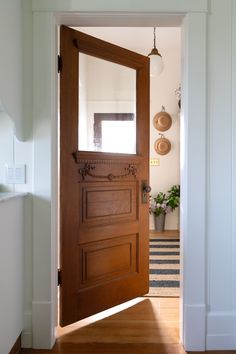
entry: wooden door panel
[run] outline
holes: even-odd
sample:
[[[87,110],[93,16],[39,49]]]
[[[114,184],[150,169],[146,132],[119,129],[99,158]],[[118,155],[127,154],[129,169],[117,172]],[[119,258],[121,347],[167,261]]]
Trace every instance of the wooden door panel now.
[[[118,183],[104,182],[99,184],[97,183],[81,183],[80,187],[82,196],[81,201],[81,219],[80,226],[85,228],[86,225],[101,225],[112,224],[123,221],[132,221],[137,219],[137,181],[132,181],[134,182]]]
[[[62,60],[62,70],[60,74],[60,241],[60,262],[62,283],[60,290],[60,324],[64,326],[148,292],[149,277],[148,268],[148,255],[149,251],[148,238],[148,226],[149,222],[148,203],[142,200],[142,190],[144,181],[148,181],[149,157],[149,59],[141,55],[116,46],[63,26],[61,30],[60,48]],[[122,154],[82,151],[78,151],[78,137],[79,87],[78,82],[80,53],[88,54],[136,70],[136,154]]]
[[[115,190],[108,187],[103,188],[103,186],[94,190],[91,189],[84,191],[85,196],[83,196],[83,205],[87,207],[82,208],[86,215],[86,219],[90,221],[94,220],[101,220],[101,218],[108,221],[108,218],[114,221],[114,218],[126,216],[132,213],[132,190],[118,186]]]
[[[81,290],[85,287],[88,288],[96,285],[103,286],[108,280],[111,281],[121,277],[126,276],[131,273],[137,272],[137,245],[138,235],[127,235],[119,238],[104,240],[98,242],[80,245],[80,257],[82,258],[78,263],[83,265],[80,268],[80,279],[79,290]]]
[[[140,277],[139,273],[133,273],[132,276],[120,277],[117,278],[113,281],[108,281],[102,286],[85,288],[84,291],[80,290],[77,295],[77,301],[78,307],[77,309],[80,314],[81,318],[85,318],[98,312],[98,302],[99,304],[99,311],[102,311],[114,306],[118,305],[126,301],[130,300],[134,298],[134,292],[137,294],[141,292],[141,294],[146,294],[148,289],[147,285],[144,286],[145,277]],[[89,307],[87,299],[92,299],[94,300],[89,302]],[[96,296],[94,296],[94,292],[96,289]],[[124,291],[121,289],[127,289]]]

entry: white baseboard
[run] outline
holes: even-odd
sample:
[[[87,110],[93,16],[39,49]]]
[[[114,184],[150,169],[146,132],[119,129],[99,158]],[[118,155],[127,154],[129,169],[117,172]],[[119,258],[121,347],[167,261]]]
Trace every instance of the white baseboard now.
[[[32,320],[33,340],[32,347],[35,349],[51,349],[55,342],[55,334],[52,329],[55,325],[52,319],[52,302],[40,302],[34,301],[32,304]]]
[[[207,350],[236,350],[236,335],[228,335],[224,334],[226,335],[207,335],[207,344],[206,346]]]
[[[198,304],[194,305],[184,305],[184,317],[183,340],[183,344],[186,351],[205,351],[206,344],[205,342],[206,334],[205,336],[206,324],[206,306],[203,304]]]
[[[207,331],[206,346],[207,350],[236,350],[236,335],[235,331],[236,325],[236,312],[227,312],[209,312],[207,315]]]
[[[21,346],[24,348],[32,348],[32,312],[30,311],[25,311],[24,314],[24,328],[21,335]]]
[[[21,335],[21,347],[24,348],[32,348],[32,333],[31,331],[29,332],[23,330],[22,334]]]

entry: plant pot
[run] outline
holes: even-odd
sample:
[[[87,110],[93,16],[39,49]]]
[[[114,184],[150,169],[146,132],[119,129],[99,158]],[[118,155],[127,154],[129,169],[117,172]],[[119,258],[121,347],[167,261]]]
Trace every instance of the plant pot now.
[[[155,228],[156,231],[164,231],[165,223],[165,218],[166,214],[161,214],[158,216],[154,216],[154,220]]]

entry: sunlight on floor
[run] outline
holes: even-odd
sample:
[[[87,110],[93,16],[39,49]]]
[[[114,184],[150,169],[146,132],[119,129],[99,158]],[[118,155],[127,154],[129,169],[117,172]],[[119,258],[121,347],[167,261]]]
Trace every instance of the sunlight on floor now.
[[[63,328],[61,327],[57,327],[57,338],[61,336],[62,335],[69,333],[75,330],[75,326],[78,330],[78,328],[82,328],[89,325],[90,324],[95,323],[120,312],[128,308],[137,304],[145,299],[141,298],[137,298],[132,300],[131,300],[120,305],[118,305],[107,310],[101,312],[74,323],[71,325],[67,326]]]
[[[58,343],[72,342],[75,343],[93,343],[91,342],[101,343],[179,343],[179,298],[142,298],[140,297],[92,316],[63,328],[58,327],[57,332]]]

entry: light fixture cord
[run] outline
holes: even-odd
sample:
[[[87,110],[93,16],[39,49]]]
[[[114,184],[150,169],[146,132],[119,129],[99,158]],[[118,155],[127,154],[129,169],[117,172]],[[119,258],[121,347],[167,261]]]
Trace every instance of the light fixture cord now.
[[[156,27],[154,27],[154,47],[156,50]]]

